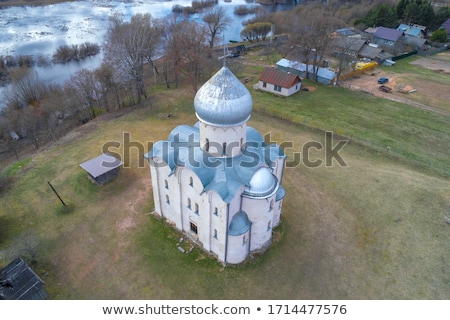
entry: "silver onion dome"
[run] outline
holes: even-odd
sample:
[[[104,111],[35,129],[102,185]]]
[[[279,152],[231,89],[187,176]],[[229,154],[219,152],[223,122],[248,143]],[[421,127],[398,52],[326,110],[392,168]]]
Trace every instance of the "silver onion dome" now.
[[[253,103],[251,95],[247,88],[234,75],[225,65],[220,70],[201,87],[197,92],[194,99],[194,105],[197,117],[203,122],[213,125],[220,126],[233,126],[247,121],[250,117]]]
[[[277,191],[278,183],[277,179],[267,167],[261,167],[255,171],[247,186],[244,190],[244,195],[253,198],[264,198],[268,197],[272,195]]]

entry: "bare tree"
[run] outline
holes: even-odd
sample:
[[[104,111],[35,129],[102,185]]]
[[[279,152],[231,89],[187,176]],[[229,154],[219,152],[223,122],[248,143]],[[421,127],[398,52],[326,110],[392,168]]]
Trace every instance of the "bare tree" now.
[[[152,58],[159,41],[160,36],[156,21],[150,14],[137,14],[132,17],[130,22],[125,22],[122,16],[117,15],[111,18],[109,27],[106,38],[106,43],[104,47],[105,55],[105,61],[116,67],[118,72],[126,79],[127,76],[134,83],[137,99],[137,103],[141,103],[141,96],[147,97],[144,82],[144,63]]]
[[[315,81],[318,70],[324,54],[330,43],[330,38],[329,34],[334,30],[336,19],[327,11],[326,7],[319,6],[317,7],[304,6],[293,14],[290,15],[289,22],[292,30],[289,35],[290,48],[292,48],[290,54],[295,56],[306,64],[306,77],[310,77],[309,72]]]
[[[11,73],[11,85],[13,92],[12,96],[20,100],[24,105],[31,104],[38,104],[42,94],[45,90],[45,86],[42,84],[36,71],[25,67],[24,67],[14,69]]]
[[[176,15],[163,21],[161,30],[163,30],[162,35],[163,41],[162,41],[165,45],[164,49],[163,58],[159,60],[161,63],[162,73],[166,83],[167,88],[169,88],[171,83],[175,83],[176,88],[178,86],[179,76],[181,72],[182,60],[182,45],[180,41],[182,34],[182,30],[183,24],[181,24]]]
[[[212,55],[212,49],[216,43],[216,39],[219,34],[223,32],[226,28],[230,26],[233,21],[226,13],[226,11],[223,6],[216,6],[206,12],[203,16],[203,20],[205,23],[208,37],[209,49],[210,49],[209,56],[210,58]]]
[[[96,116],[94,109],[95,105],[98,105],[100,96],[99,92],[98,83],[95,76],[93,72],[86,69],[82,69],[75,74],[67,81],[67,85],[72,88],[75,93],[80,99],[81,103],[89,108],[91,120]]]
[[[197,91],[200,77],[204,70],[203,66],[205,66],[206,54],[207,48],[204,44],[207,36],[207,32],[204,26],[198,24],[198,23],[187,20],[182,21],[180,24],[181,33],[176,36],[181,45],[182,62],[183,62],[181,71],[189,80],[195,93]]]

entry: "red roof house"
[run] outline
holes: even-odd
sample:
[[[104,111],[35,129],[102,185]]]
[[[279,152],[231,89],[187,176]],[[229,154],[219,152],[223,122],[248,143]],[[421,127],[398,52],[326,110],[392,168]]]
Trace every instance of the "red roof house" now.
[[[258,84],[258,89],[266,91],[285,96],[289,96],[299,91],[301,88],[302,81],[298,75],[280,70],[271,67],[267,67],[260,76]]]

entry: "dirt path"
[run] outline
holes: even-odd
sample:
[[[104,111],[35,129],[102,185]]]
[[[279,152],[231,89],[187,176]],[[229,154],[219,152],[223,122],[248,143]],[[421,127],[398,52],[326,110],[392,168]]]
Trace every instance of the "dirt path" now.
[[[422,95],[429,97],[430,101],[439,96],[441,100],[448,101],[450,100],[450,93],[445,86],[418,79],[414,80],[414,87],[408,84],[403,88],[407,92],[411,90],[413,91],[410,93],[402,93],[397,90],[398,86],[403,84],[402,78],[406,77],[410,77],[414,78],[414,74],[399,74],[387,71],[382,71],[373,75],[363,74],[357,77],[343,81],[340,85],[351,90],[365,92],[375,96],[407,104],[414,107],[448,116],[450,112],[432,106],[415,101],[410,95],[413,95],[416,90],[419,90]],[[391,93],[383,92],[379,90],[379,85],[376,81],[381,77],[385,77],[389,79],[389,81],[386,85],[393,89]],[[424,62],[420,62],[422,66],[425,66]],[[449,64],[448,71],[450,74],[450,63]],[[421,58],[415,62],[423,60]]]

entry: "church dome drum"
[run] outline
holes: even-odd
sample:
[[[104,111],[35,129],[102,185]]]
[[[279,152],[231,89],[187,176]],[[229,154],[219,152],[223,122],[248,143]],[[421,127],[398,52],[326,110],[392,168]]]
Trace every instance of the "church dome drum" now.
[[[224,66],[198,90],[194,99],[194,105],[197,117],[203,122],[211,125],[220,126],[232,126],[240,124],[247,121],[250,117],[253,103],[251,95],[247,88],[240,82],[226,66]]]

